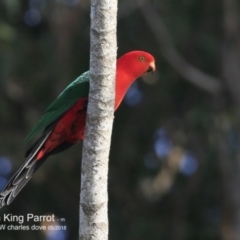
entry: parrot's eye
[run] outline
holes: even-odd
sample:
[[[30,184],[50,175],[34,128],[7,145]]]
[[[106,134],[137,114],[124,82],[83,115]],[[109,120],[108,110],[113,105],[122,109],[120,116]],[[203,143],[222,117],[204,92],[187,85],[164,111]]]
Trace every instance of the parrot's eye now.
[[[144,61],[145,59],[145,57],[141,56],[139,58],[140,61]]]

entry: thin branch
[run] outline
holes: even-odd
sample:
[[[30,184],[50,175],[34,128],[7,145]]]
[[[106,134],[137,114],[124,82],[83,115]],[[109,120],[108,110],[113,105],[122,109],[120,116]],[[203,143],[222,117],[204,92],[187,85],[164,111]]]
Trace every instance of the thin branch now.
[[[149,4],[146,4],[140,8],[150,28],[154,34],[158,42],[160,47],[160,51],[162,55],[169,64],[185,79],[191,83],[210,93],[214,94],[219,92],[223,89],[219,79],[208,75],[195,67],[186,61],[173,46],[171,38],[161,18],[153,6]]]

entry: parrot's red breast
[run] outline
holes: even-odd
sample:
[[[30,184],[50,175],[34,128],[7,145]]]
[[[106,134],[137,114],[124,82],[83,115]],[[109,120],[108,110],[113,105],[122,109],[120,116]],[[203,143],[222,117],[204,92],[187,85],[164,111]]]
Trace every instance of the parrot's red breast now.
[[[46,141],[43,145],[41,149],[38,153],[36,157],[36,160],[40,160],[46,153],[50,152],[64,142],[69,142],[74,144],[78,142],[80,138],[81,139],[84,140],[84,132],[85,128],[86,116],[87,98],[82,98],[77,101],[62,117],[56,124],[53,130]]]

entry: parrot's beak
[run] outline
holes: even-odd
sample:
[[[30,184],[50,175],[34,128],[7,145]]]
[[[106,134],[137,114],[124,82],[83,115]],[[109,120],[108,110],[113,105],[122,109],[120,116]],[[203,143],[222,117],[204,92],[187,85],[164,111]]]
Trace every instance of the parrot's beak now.
[[[149,67],[147,71],[148,72],[154,72],[156,70],[155,63],[153,60],[151,63],[150,61]]]

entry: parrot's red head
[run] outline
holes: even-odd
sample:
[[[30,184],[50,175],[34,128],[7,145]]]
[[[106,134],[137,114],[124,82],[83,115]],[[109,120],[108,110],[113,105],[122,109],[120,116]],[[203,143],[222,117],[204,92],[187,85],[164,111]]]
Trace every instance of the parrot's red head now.
[[[117,109],[131,84],[138,78],[145,74],[145,73],[155,71],[155,61],[154,57],[150,54],[146,52],[142,51],[131,51],[121,56],[117,61],[117,65],[116,86],[115,109]]]
[[[125,73],[126,74],[130,75],[134,80],[139,77],[140,77],[146,73],[149,72],[155,71],[155,61],[154,57],[150,54],[146,52],[142,51],[132,51],[123,55],[118,59],[117,66],[124,69]]]

